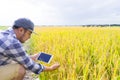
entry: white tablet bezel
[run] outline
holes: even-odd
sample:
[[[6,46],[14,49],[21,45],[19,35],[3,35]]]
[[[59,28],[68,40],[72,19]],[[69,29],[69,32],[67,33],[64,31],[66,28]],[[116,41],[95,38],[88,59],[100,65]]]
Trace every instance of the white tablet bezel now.
[[[48,62],[45,62],[45,63],[50,63],[53,57],[53,55],[46,53],[45,54],[51,55],[50,59],[49,60]],[[41,54],[45,52],[40,52],[38,57],[37,57],[37,60],[40,60],[38,59]],[[44,62],[44,61],[43,62]]]

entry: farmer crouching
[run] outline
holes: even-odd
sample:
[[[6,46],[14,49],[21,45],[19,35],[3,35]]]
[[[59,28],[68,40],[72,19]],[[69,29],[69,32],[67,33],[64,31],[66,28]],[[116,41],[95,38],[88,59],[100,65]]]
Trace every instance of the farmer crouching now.
[[[32,21],[26,18],[19,18],[21,19],[17,19],[14,23],[13,27],[7,30],[0,32],[0,80],[23,80],[24,76],[25,76],[26,70],[29,70],[36,74],[39,74],[44,71],[51,71],[57,69],[60,65],[57,63],[54,64],[49,67],[45,66],[44,66],[41,64],[36,63],[35,61],[38,56],[38,54],[30,56],[28,55],[22,45],[22,43],[23,43],[29,39],[32,33],[35,33],[33,32],[34,28],[34,25]],[[16,63],[11,63],[11,61],[13,61]]]

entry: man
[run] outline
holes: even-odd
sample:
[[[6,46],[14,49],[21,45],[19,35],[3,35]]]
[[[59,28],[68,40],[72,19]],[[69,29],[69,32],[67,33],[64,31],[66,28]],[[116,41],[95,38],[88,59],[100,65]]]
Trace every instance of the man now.
[[[51,71],[57,69],[60,65],[57,63],[56,63],[49,67],[45,66],[42,65],[35,62],[33,61],[38,57],[38,53],[37,55],[30,56],[25,52],[24,48],[23,48],[21,43],[23,43],[30,38],[31,34],[35,32],[33,32],[34,28],[34,25],[32,21],[26,18],[21,18],[15,21],[13,26],[12,28],[2,32],[0,32],[0,80],[23,80],[24,77],[26,72],[26,69],[31,71],[35,73],[35,74],[39,74],[44,71]],[[12,62],[14,61],[15,63],[11,63],[12,60]]]

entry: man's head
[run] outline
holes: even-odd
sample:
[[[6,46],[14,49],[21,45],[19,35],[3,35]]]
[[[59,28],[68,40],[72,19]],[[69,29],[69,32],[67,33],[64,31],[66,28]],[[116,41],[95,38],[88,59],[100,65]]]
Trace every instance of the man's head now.
[[[14,23],[13,28],[14,30],[18,40],[22,43],[23,43],[30,38],[31,35],[34,29],[34,23],[30,20],[26,18],[21,18],[17,19]]]

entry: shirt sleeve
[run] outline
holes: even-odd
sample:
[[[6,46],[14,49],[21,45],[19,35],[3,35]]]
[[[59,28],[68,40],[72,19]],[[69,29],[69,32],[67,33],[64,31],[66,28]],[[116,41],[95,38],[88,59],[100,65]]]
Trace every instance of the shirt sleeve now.
[[[20,64],[21,64],[27,69],[35,73],[35,74],[39,74],[40,73],[44,70],[44,66],[40,64],[36,63],[29,57],[24,49],[20,43],[16,42],[12,44],[10,44],[10,45],[6,47],[5,51],[4,51],[6,55],[7,56],[12,59],[16,61]]]

